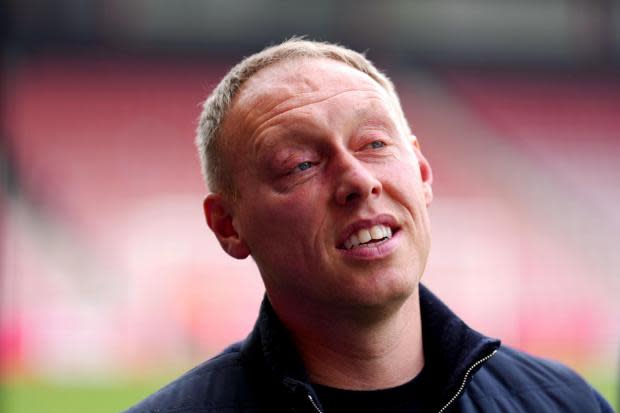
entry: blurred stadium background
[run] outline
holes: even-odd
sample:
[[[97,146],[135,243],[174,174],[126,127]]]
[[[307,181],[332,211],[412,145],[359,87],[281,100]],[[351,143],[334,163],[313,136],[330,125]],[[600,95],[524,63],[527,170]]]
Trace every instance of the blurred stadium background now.
[[[105,412],[120,411],[232,341],[243,338],[252,326],[263,291],[252,261],[237,262],[224,255],[204,224],[200,204],[205,193],[192,141],[200,104],[225,71],[242,56],[292,35],[335,41],[363,51],[394,78],[414,130],[434,168],[436,199],[431,207],[435,240],[425,281],[473,326],[516,347],[565,362],[583,374],[618,408],[618,375],[620,344],[620,257],[616,245],[620,231],[620,2],[609,0],[486,1],[480,0],[389,1],[165,0],[15,0],[4,3],[0,19],[3,35],[1,91],[0,159],[2,186],[0,194],[0,347],[1,377],[0,412]]]

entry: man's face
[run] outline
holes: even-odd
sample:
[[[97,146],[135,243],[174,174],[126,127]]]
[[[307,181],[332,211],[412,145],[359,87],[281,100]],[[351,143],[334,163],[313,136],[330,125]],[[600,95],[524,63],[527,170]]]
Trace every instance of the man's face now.
[[[238,243],[246,247],[258,265],[271,301],[280,305],[311,304],[318,308],[362,306],[374,307],[405,299],[414,291],[425,267],[430,244],[430,232],[427,207],[431,199],[431,172],[413,137],[408,135],[393,100],[383,88],[368,76],[342,63],[326,59],[304,59],[279,63],[261,70],[245,83],[224,125],[223,136],[232,141],[226,155],[239,198],[228,208]]]

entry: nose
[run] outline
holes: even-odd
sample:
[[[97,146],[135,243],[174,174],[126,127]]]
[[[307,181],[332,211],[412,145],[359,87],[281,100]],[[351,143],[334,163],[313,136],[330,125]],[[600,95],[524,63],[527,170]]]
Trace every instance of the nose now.
[[[337,184],[335,194],[335,200],[340,205],[345,205],[354,203],[371,197],[380,195],[382,191],[382,185],[380,181],[366,165],[351,154],[346,154],[340,161],[336,172],[337,180]]]

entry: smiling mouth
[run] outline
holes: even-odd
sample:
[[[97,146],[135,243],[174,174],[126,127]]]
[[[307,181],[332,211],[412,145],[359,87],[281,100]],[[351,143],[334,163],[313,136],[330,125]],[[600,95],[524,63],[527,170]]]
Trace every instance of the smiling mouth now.
[[[339,249],[344,249],[349,250],[357,248],[362,248],[385,241],[391,238],[396,231],[386,225],[378,224],[367,228],[362,228],[352,233],[344,242],[344,243],[338,246]]]

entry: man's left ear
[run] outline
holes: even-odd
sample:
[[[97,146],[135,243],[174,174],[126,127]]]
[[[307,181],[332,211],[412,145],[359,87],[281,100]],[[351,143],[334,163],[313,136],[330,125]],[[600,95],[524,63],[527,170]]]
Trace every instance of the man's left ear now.
[[[420,144],[415,135],[411,135],[411,141],[413,148],[415,154],[418,160],[425,199],[427,208],[431,203],[433,198],[432,185],[433,177],[432,170],[430,164],[423,154],[421,150]]]

